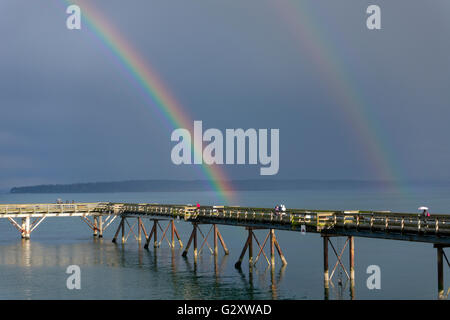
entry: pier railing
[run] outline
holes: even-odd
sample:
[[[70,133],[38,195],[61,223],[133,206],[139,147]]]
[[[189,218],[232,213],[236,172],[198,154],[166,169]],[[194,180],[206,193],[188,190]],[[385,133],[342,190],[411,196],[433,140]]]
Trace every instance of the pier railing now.
[[[71,215],[75,214],[78,215],[96,213],[103,213],[108,206],[108,203],[75,203],[71,204],[4,204],[0,205],[0,218],[29,216],[36,217],[46,215]]]
[[[337,213],[334,215],[336,219],[335,224],[336,227],[347,228],[353,228],[363,230],[390,232],[404,232],[427,233],[432,233],[446,235],[450,235],[450,215],[435,215],[428,217],[424,217],[418,214],[404,213],[376,212],[363,212],[347,213],[343,213]]]

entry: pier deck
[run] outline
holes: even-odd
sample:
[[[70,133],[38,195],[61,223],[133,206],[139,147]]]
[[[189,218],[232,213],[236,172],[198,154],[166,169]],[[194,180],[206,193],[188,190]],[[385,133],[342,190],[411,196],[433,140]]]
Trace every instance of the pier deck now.
[[[141,204],[109,204],[102,209],[109,212],[118,212],[127,217],[150,216],[161,216],[171,218],[182,218],[187,221],[206,224],[218,224],[292,231],[302,232],[302,226],[304,231],[331,235],[353,236],[424,242],[436,244],[450,244],[450,215],[438,214],[428,217],[423,217],[419,214],[409,213],[398,213],[383,211],[356,211],[322,210],[290,209],[283,215],[276,215],[271,208],[218,207],[202,207],[198,209],[192,206],[176,205]]]
[[[83,216],[100,215],[104,214],[104,210],[108,205],[108,203],[74,203],[70,204],[0,204],[0,218],[12,218],[35,217],[41,217],[45,216],[49,217],[68,216]]]

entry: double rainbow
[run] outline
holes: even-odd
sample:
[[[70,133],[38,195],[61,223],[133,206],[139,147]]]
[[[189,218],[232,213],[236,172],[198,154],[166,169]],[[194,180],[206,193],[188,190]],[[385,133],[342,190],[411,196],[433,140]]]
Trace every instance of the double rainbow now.
[[[399,168],[395,164],[386,148],[388,144],[381,141],[378,125],[373,121],[369,115],[363,99],[349,77],[332,54],[333,50],[327,46],[326,42],[318,31],[318,27],[309,16],[309,11],[304,2],[295,0],[277,0],[272,2],[282,15],[283,20],[288,22],[299,42],[303,44],[303,48],[307,48],[310,54],[326,79],[343,112],[347,115],[352,128],[359,138],[372,167],[379,179],[394,182]],[[80,0],[76,1],[62,0],[69,4],[78,4],[82,9],[82,15],[85,21],[96,36],[113,55],[128,74],[143,91],[153,107],[158,109],[172,128],[192,128],[193,122],[184,111],[182,107],[167,89],[151,67],[107,20],[94,8],[85,1]],[[210,183],[221,199],[228,203],[233,197],[233,190],[221,169],[217,166],[210,166],[203,164],[202,168]],[[194,147],[194,153],[199,155],[203,152]]]

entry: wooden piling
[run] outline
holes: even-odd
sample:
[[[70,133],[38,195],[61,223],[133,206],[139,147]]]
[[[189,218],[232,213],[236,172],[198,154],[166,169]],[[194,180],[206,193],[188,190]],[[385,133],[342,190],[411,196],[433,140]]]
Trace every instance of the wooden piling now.
[[[329,266],[328,257],[329,259],[328,251],[328,247],[329,237],[325,236],[323,236],[323,248],[324,276],[324,300],[329,300],[329,273]]]
[[[351,282],[353,282],[355,278],[354,261],[354,239],[353,235],[348,237],[349,241],[349,255],[350,273],[350,278]]]
[[[279,244],[275,235],[275,233],[273,234],[275,246],[282,262],[283,267],[284,266],[287,265],[287,260],[286,260],[284,255]]]
[[[324,268],[324,282],[325,288],[329,288],[329,272],[328,253],[328,244],[329,238],[326,236],[324,236],[323,239],[323,250]]]
[[[176,227],[174,227],[174,231],[179,243],[179,244],[182,249],[183,245],[180,235],[179,237],[179,235],[177,230]]]
[[[220,242],[224,251],[224,254],[227,255],[229,254],[229,251],[227,247],[219,230],[217,230],[217,234]]]
[[[194,258],[197,258],[198,251],[197,246],[197,225],[195,222],[193,225],[193,237],[194,253]]]
[[[125,243],[125,224],[126,218],[121,219],[123,220],[121,231],[122,235],[122,243]]]
[[[275,238],[274,229],[270,229],[270,246],[271,264],[272,268],[276,267],[275,266]]]
[[[186,257],[189,249],[192,243],[194,244],[194,258],[197,258],[197,225],[196,223],[192,223],[193,227],[193,229],[187,244],[185,249],[182,254],[183,257]],[[176,228],[175,231],[176,235],[178,235]],[[179,240],[180,242],[180,246],[182,246],[181,240]]]
[[[112,240],[113,243],[116,243],[116,240],[121,229],[124,223],[124,219],[122,216],[121,221],[114,236]]]
[[[140,244],[141,240],[141,233],[142,229],[141,226],[142,222],[140,217],[136,218],[138,219],[138,233],[137,240]]]
[[[154,222],[154,234],[153,232],[154,240],[154,248],[157,248],[158,246],[157,231],[158,224],[158,220],[155,219]]]
[[[437,246],[437,263],[438,283],[438,299],[442,299],[444,296],[444,282],[443,263],[443,250],[442,246]]]
[[[182,254],[183,257],[186,257],[190,246],[192,242],[194,233],[194,231],[192,231],[192,232],[189,239],[185,249]]]
[[[249,259],[249,266],[251,267],[253,264],[253,230],[252,228],[248,228],[248,237],[249,241],[248,245]]]
[[[171,248],[175,248],[174,230],[175,228],[174,224],[174,220],[173,219],[170,221],[171,227]]]
[[[217,226],[216,224],[213,224],[214,232],[213,236],[214,238],[214,256],[218,256],[218,241]]]
[[[98,237],[101,238],[103,237],[103,218],[102,216],[98,216]]]
[[[30,217],[24,217],[26,218],[22,218],[21,235],[22,239],[29,240],[30,238]]]
[[[153,224],[152,228],[149,235],[148,236],[146,240],[146,242],[144,246],[145,249],[148,249],[150,241],[151,241],[153,234],[155,230],[155,224]]]
[[[93,237],[97,237],[98,233],[98,221],[96,216],[94,216],[93,219]]]
[[[251,237],[248,236],[246,240],[245,244],[238,261],[235,264],[235,268],[240,269],[242,262],[243,259],[249,244]]]

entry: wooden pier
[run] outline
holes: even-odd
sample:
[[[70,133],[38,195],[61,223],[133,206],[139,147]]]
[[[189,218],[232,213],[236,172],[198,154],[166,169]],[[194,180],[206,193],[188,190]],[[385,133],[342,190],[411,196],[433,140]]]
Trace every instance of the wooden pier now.
[[[275,267],[275,250],[284,266],[288,263],[276,238],[275,230],[315,233],[320,234],[323,239],[324,281],[326,291],[338,267],[342,269],[353,288],[355,275],[354,259],[355,249],[354,237],[378,238],[429,243],[437,250],[438,298],[447,297],[444,287],[444,261],[450,267],[449,261],[443,249],[450,247],[450,215],[434,214],[429,218],[416,213],[397,213],[385,211],[356,211],[289,209],[283,214],[276,214],[272,208],[256,208],[213,206],[167,205],[157,204],[103,203],[76,203],[74,204],[10,204],[0,205],[0,218],[8,219],[18,230],[24,239],[29,239],[31,233],[46,217],[80,217],[91,229],[95,237],[102,237],[105,229],[109,227],[116,218],[121,219],[112,241],[116,243],[120,232],[122,243],[126,242],[131,233],[139,243],[144,235],[146,249],[152,243],[156,249],[165,239],[172,249],[177,244],[183,248],[183,243],[174,223],[174,219],[179,219],[192,224],[192,231],[182,256],[187,256],[190,248],[192,248],[194,259],[207,247],[214,256],[219,255],[219,242],[225,254],[230,252],[217,226],[227,225],[245,228],[248,235],[235,267],[240,268],[247,251],[249,266],[254,266],[262,256],[270,267]],[[339,253],[332,241],[335,237],[345,239],[345,244]],[[268,231],[264,241],[260,242],[253,231],[263,229]],[[329,264],[329,246],[336,257],[336,262],[330,273]],[[347,247],[349,251],[348,268],[341,259]],[[148,219],[152,224],[151,230],[148,234],[142,219]],[[205,236],[200,227],[205,225],[210,227]],[[212,231],[213,247],[209,245],[208,238]],[[269,258],[265,252],[266,244],[270,247]],[[255,257],[253,249],[255,243],[258,251]],[[158,231],[163,235],[158,239]],[[130,224],[131,219],[135,219],[133,224]],[[21,219],[20,223],[15,219]],[[163,228],[164,223],[168,224]]]
[[[113,214],[104,210],[110,205],[107,203],[74,203],[72,204],[6,204],[0,205],[0,218],[8,219],[11,223],[21,234],[22,238],[29,239],[32,232],[48,217],[81,217],[90,227],[93,231],[94,236],[102,237],[105,229],[116,219],[117,215]],[[20,218],[20,223],[15,220]],[[104,221],[103,216],[107,216]],[[92,222],[89,217],[93,218]]]

